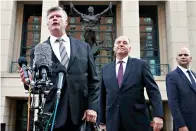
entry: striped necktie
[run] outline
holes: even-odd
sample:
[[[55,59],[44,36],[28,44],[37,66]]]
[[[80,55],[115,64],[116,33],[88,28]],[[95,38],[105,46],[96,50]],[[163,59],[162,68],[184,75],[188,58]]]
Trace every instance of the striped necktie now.
[[[66,68],[67,70],[69,59],[68,54],[66,50],[66,48],[63,42],[66,42],[61,38],[59,38],[55,41],[59,42],[59,49],[61,60],[61,64],[63,64]]]

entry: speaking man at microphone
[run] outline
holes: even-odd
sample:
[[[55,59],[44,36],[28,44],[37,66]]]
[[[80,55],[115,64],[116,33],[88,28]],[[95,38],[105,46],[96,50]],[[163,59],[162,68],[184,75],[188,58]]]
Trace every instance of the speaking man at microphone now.
[[[67,36],[66,32],[67,22],[67,15],[65,11],[60,7],[51,7],[47,12],[47,25],[50,32],[50,37],[43,43],[47,43],[51,47],[52,51],[52,61],[51,70],[56,70],[56,63],[62,64],[66,70],[66,80],[61,90],[61,94],[56,116],[56,123],[54,127],[54,131],[62,131],[66,130],[73,131],[78,131],[82,123],[82,119],[91,122],[96,122],[97,117],[98,99],[99,90],[98,85],[99,80],[94,61],[90,48],[88,44],[75,39],[71,37]],[[44,106],[44,111],[48,112],[52,112],[54,110],[55,98],[56,98],[57,87],[52,89],[46,99],[45,108]],[[56,77],[57,79],[57,73],[52,73],[51,78],[54,85],[57,85]],[[24,74],[22,68],[19,67],[19,71],[21,76],[21,80],[25,83]],[[34,53],[34,48],[31,51],[31,66],[33,65]],[[29,79],[31,78],[31,74],[29,72]]]

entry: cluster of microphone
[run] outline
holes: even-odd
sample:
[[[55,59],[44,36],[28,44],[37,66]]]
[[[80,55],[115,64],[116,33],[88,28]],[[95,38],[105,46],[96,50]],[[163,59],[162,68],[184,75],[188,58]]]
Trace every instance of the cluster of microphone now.
[[[51,76],[51,72],[55,72],[58,74],[56,74],[58,78],[57,81],[57,86],[58,90],[61,90],[64,84],[65,80],[64,81],[66,74],[66,67],[61,64],[57,63],[53,63],[52,60],[52,50],[50,45],[46,43],[41,43],[37,45],[36,45],[34,49],[34,54],[33,67],[31,71],[32,72],[33,72],[38,75],[33,76],[32,74],[33,78],[32,80],[34,81],[36,80],[34,77],[38,78],[36,79],[43,82],[42,83],[46,82]],[[21,56],[18,60],[18,62],[19,66],[23,69],[25,81],[25,83],[29,85],[32,83],[37,83],[35,82],[31,82],[28,75],[29,68],[27,66],[27,61],[25,57]],[[51,68],[52,66],[52,64],[56,64],[58,66],[53,66],[57,68],[55,69]]]
[[[52,118],[53,117],[52,123],[49,125],[52,125],[51,130],[52,131],[53,130],[58,106],[61,94],[61,90],[66,80],[66,67],[59,62],[57,63],[52,62],[52,50],[50,45],[46,43],[40,43],[33,48],[32,51],[34,50],[34,58],[32,62],[31,68],[28,68],[27,63],[28,63],[26,58],[21,56],[18,60],[18,64],[22,69],[24,73],[25,83],[31,87],[29,91],[30,97],[32,93],[33,94],[33,98],[31,102],[32,107],[29,108],[34,109],[34,129],[39,128],[40,130],[44,130],[49,127],[48,126],[48,119]],[[45,95],[48,95],[48,90],[52,89],[49,87],[52,86],[54,81],[50,81],[53,80],[55,79],[53,78],[57,78],[55,84],[56,82],[56,87],[53,86],[53,88],[57,88],[56,97],[56,102],[53,116],[52,114],[47,112],[43,112],[43,108],[45,104]],[[29,72],[31,73],[32,79],[30,79]],[[30,106],[30,101],[29,104]]]

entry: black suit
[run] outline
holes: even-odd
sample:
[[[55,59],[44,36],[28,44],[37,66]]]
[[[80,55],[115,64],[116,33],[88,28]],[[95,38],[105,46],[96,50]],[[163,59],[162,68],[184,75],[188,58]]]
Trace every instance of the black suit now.
[[[98,99],[99,89],[97,85],[99,81],[98,76],[94,62],[93,56],[91,52],[90,46],[86,43],[80,41],[70,37],[70,50],[71,51],[69,63],[67,69],[66,81],[64,86],[62,90],[60,101],[57,112],[56,119],[56,123],[55,128],[58,128],[63,126],[67,121],[66,121],[68,116],[70,121],[71,120],[74,125],[80,125],[81,123],[82,118],[86,109],[90,109],[96,111],[97,111],[98,105]],[[56,89],[56,85],[50,92],[46,99],[46,103],[44,109],[45,112],[52,112],[54,109],[57,87]],[[53,60],[52,69],[52,75],[51,79],[55,86],[56,84],[56,80],[57,76],[55,71],[56,69],[56,64],[61,62],[57,59],[57,58],[53,51],[52,52],[52,62]],[[31,52],[31,60],[35,59],[34,58],[34,48]],[[46,42],[46,43],[50,44],[49,38]]]
[[[150,100],[154,108],[153,117],[163,117],[163,110],[161,97],[160,92],[156,83],[153,78],[153,76],[150,71],[148,65],[144,61],[137,59],[132,58],[128,58],[128,59],[121,87],[119,88],[117,81],[115,67],[116,63],[115,61],[106,65],[102,70],[101,85],[100,101],[99,112],[99,123],[103,123],[106,124],[107,131],[149,131],[150,127],[150,121],[147,112],[147,107],[144,95],[144,87],[146,87]]]
[[[175,70],[167,74],[166,79],[166,86],[168,99],[168,103],[173,117],[173,119],[175,130],[176,131],[181,127],[186,126],[188,127],[189,131],[196,131],[196,90],[192,85],[189,80],[184,73],[178,66]],[[193,71],[192,73],[194,74],[194,75],[196,79],[196,75]]]

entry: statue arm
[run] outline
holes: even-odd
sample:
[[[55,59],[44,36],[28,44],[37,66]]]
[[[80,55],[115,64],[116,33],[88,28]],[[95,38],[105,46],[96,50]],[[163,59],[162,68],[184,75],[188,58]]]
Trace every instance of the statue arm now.
[[[78,15],[82,16],[84,14],[80,12],[76,9],[75,8],[73,4],[71,2],[70,5],[71,10],[72,10]]]
[[[99,14],[99,16],[101,16],[108,12],[111,8],[112,10],[112,3],[110,1],[109,7]]]

